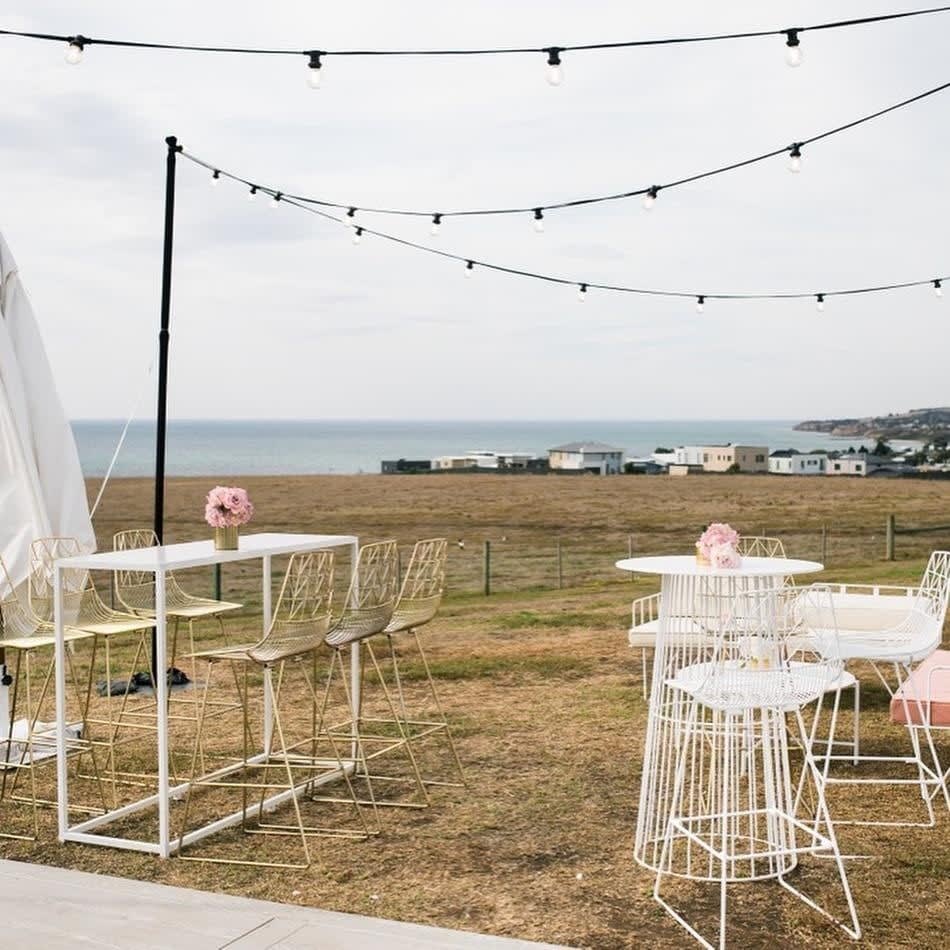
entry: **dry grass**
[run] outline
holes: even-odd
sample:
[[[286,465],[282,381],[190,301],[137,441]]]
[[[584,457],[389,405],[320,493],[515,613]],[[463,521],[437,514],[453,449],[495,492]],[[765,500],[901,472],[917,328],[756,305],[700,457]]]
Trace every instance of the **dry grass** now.
[[[395,535],[403,543],[434,533],[467,540],[451,553],[455,589],[425,637],[471,784],[467,790],[438,790],[428,811],[385,810],[383,836],[365,843],[316,842],[324,867],[295,872],[201,865],[88,847],[56,845],[52,815],[44,816],[44,840],[36,845],[3,843],[3,856],[328,908],[596,948],[681,947],[689,942],[650,898],[651,878],[632,864],[631,851],[645,718],[638,659],[625,645],[629,600],[650,588],[646,581],[631,582],[611,569],[633,530],[640,551],[681,549],[706,521],[718,516],[751,533],[763,527],[789,540],[789,553],[814,557],[818,529],[826,522],[840,542],[830,576],[911,582],[919,575],[927,549],[948,543],[937,535],[900,538],[903,558],[892,564],[879,561],[885,512],[897,511],[899,523],[945,522],[950,483],[706,478],[365,477],[327,477],[243,480],[259,508],[256,530],[304,530],[357,533],[364,539]],[[944,813],[936,830],[885,830],[842,826],[843,849],[872,858],[848,862],[868,947],[944,947],[950,919],[950,818]],[[736,888],[736,947],[839,947],[844,940],[837,931],[775,887]],[[104,545],[114,529],[148,522],[149,483],[131,480],[112,485],[98,527]],[[172,480],[168,497],[170,541],[204,535],[199,508],[209,480]],[[513,554],[498,564],[510,572],[503,587],[535,588],[478,597],[479,540],[504,536]],[[838,815],[885,809],[896,815],[920,816],[914,795],[840,791],[832,803]],[[570,588],[546,591],[554,576],[516,563],[528,550],[551,550],[559,536],[579,568],[566,573]],[[902,734],[887,724],[885,696],[867,689],[867,723],[876,742],[900,741]],[[225,590],[256,600],[258,581],[253,567],[225,572]],[[410,691],[421,696],[419,669],[407,654]],[[268,838],[270,853],[292,855],[294,843]],[[223,836],[222,846],[255,849],[236,833]],[[810,879],[820,888],[828,869],[818,866]],[[256,629],[251,611],[242,622],[246,633]],[[795,538],[810,538],[811,549],[796,549]],[[14,808],[3,805],[3,821],[13,821]],[[192,583],[210,585],[206,573]],[[217,730],[222,747],[230,733]]]

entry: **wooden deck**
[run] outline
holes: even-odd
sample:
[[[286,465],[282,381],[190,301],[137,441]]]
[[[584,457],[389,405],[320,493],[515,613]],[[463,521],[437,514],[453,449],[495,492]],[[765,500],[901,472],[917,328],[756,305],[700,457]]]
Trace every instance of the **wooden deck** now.
[[[527,950],[551,945],[436,928],[192,890],[19,862],[0,861],[0,910],[3,922],[3,947],[63,950],[85,947],[94,950],[161,950],[208,950],[212,948],[304,950],[410,950]]]

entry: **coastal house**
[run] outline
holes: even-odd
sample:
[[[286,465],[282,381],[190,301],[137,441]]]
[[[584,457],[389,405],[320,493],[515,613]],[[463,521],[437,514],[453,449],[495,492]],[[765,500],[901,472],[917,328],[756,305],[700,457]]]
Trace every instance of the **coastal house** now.
[[[866,453],[849,453],[837,454],[833,453],[828,456],[826,467],[826,474],[832,476],[867,476],[867,470]]]
[[[476,468],[476,460],[467,455],[446,455],[433,458],[431,461],[431,466],[432,470],[459,470],[472,469]]]
[[[745,473],[768,472],[768,448],[763,446],[736,445],[728,443],[720,445],[694,446],[683,446],[676,449],[676,459],[674,464],[692,466],[701,465],[705,472],[726,472],[736,466],[738,471]]]
[[[792,449],[774,451],[769,455],[768,468],[769,474],[794,475],[824,475],[827,457],[824,453],[802,453]]]
[[[550,449],[548,454],[550,470],[575,471],[585,471],[603,474],[616,474],[622,471],[624,450],[600,442],[593,441],[589,442],[572,442]]]

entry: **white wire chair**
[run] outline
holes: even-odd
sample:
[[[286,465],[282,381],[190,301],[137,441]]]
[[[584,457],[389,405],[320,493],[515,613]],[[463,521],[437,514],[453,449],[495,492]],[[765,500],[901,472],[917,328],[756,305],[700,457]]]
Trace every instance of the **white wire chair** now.
[[[56,801],[40,799],[37,788],[36,769],[44,763],[55,764],[56,746],[55,712],[48,708],[55,665],[55,631],[53,625],[33,616],[11,581],[4,562],[0,556],[0,657],[5,663],[7,651],[15,654],[9,721],[1,724],[0,799],[28,805],[31,809],[32,831],[27,833],[12,830],[8,821],[0,829],[0,838],[34,841],[39,837],[39,806],[55,807]],[[73,650],[77,642],[91,638],[93,634],[67,626],[64,630],[66,648],[67,683],[73,687],[78,710],[84,707],[82,692],[73,661]],[[84,720],[67,728],[67,755],[89,750]],[[17,790],[23,773],[29,777],[29,793],[25,795]],[[48,720],[40,720],[45,708]]]
[[[191,779],[181,822],[179,853],[184,859],[263,867],[308,868],[313,860],[307,838],[318,836],[361,840],[378,832],[378,823],[369,824],[353,787],[352,774],[355,769],[346,738],[318,727],[325,714],[329,694],[316,695],[316,657],[329,627],[333,590],[334,554],[328,551],[293,554],[288,565],[270,627],[261,639],[249,644],[199,652],[194,658],[208,663],[191,762]],[[245,833],[300,837],[303,862],[270,861],[233,856],[183,854],[195,789],[241,789],[242,829]],[[208,719],[208,699],[214,666],[221,663],[230,663],[243,712],[241,756],[235,764],[244,772],[258,772],[259,781],[235,779],[234,768],[205,773],[203,733]],[[349,795],[332,799],[351,806],[356,826],[346,827],[305,824],[300,801],[321,779],[342,778]],[[264,710],[271,709],[274,731],[271,746],[261,755],[250,755],[254,739],[249,716],[250,696],[248,674],[254,667],[262,671],[265,696]],[[292,823],[263,819],[267,792],[286,793],[294,813]],[[303,698],[310,715],[303,717],[309,727],[302,738],[292,739],[293,713],[301,710],[301,696],[288,690],[289,682],[298,672],[304,687]],[[256,807],[249,803],[250,792],[260,796]]]
[[[888,588],[884,591],[873,585],[837,585],[832,591],[832,601],[838,623],[841,654],[845,662],[866,661],[891,698],[898,697],[910,741],[910,755],[871,755],[860,751],[858,706],[855,713],[855,742],[852,752],[837,753],[830,736],[826,746],[829,763],[847,762],[853,765],[880,766],[908,766],[916,772],[915,778],[881,774],[858,776],[826,773],[828,785],[917,786],[926,812],[926,821],[853,818],[850,823],[894,827],[934,827],[936,820],[933,801],[941,794],[950,811],[950,792],[924,708],[926,701],[911,674],[915,665],[931,656],[940,646],[950,593],[950,551],[933,551],[917,588]],[[818,611],[806,617],[800,644],[806,649],[825,634],[827,616]]]
[[[802,716],[802,706],[821,701],[830,683],[835,682],[842,668],[833,625],[815,650],[812,663],[790,658],[784,632],[799,620],[782,616],[783,611],[831,604],[828,592],[815,587],[789,603],[780,589],[750,588],[744,590],[711,581],[701,597],[706,607],[718,604],[719,628],[705,658],[679,669],[669,681],[677,698],[668,712],[679,723],[678,744],[665,789],[671,805],[654,886],[654,899],[704,947],[726,947],[729,885],[773,879],[813,909],[834,921],[856,940],[860,935],[860,926],[825,797],[811,736]],[[663,882],[670,875],[719,885],[719,927],[715,941],[708,940],[663,893]],[[803,891],[800,876],[790,877],[808,855],[833,858],[851,924],[845,923]],[[792,795],[792,776],[786,730],[786,715],[794,717],[806,775],[814,787],[818,805],[808,822],[797,815],[801,795]]]
[[[628,645],[640,651],[642,674],[642,689],[644,697],[648,694],[650,679],[648,664],[648,652],[654,651],[659,627],[661,596],[659,592],[634,599],[631,610],[631,625],[628,630]],[[737,546],[738,553],[743,556],[786,558],[784,545],[780,538],[765,536],[740,536]],[[675,625],[680,637],[696,638],[697,645],[705,634],[702,626],[688,618],[677,618]]]
[[[153,619],[115,610],[102,601],[89,572],[84,569],[67,568],[60,571],[63,615],[65,624],[93,636],[82,718],[85,724],[105,728],[104,739],[90,733],[90,743],[106,748],[108,760],[106,769],[112,788],[113,806],[118,802],[117,784],[151,782],[155,776],[139,773],[121,774],[116,767],[116,749],[118,745],[135,740],[137,733],[154,731],[154,702],[130,707],[131,686],[136,669],[144,663],[154,683],[156,674],[151,668],[150,632],[156,627]],[[43,622],[50,624],[54,621],[54,563],[59,559],[78,556],[82,553],[77,538],[60,536],[37,539],[31,545],[31,572],[29,584],[29,600],[32,611]],[[100,642],[104,651],[105,678],[103,692],[106,699],[104,716],[91,714],[93,681]],[[134,644],[126,678],[120,681],[113,680],[113,640],[118,638],[120,642],[131,638]],[[120,739],[122,731],[128,734]]]
[[[429,798],[410,739],[409,727],[397,712],[394,700],[372,644],[372,639],[385,631],[393,617],[399,589],[399,564],[397,542],[391,540],[361,546],[343,610],[328,632],[324,643],[332,650],[326,686],[329,691],[338,670],[351,710],[354,704],[342,651],[349,648],[365,650],[370,660],[384,703],[386,718],[365,716],[362,710],[365,692],[361,683],[356,701],[357,714],[330,725],[323,719],[319,728],[335,732],[352,740],[354,757],[358,762],[360,774],[384,781],[401,779],[372,772],[369,764],[396,751],[404,752],[418,800],[406,801],[378,801],[374,803],[409,808],[428,807]],[[384,727],[388,724],[395,728],[378,728],[372,731],[366,727]],[[423,614],[429,607],[422,607]]]

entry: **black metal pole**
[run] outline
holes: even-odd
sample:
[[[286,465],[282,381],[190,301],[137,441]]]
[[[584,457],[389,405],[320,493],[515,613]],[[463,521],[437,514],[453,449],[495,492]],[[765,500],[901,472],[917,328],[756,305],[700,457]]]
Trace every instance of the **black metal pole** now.
[[[168,136],[166,140],[167,148],[163,260],[160,321],[156,427],[156,450],[154,496],[154,528],[159,544],[163,543],[167,394],[168,356],[174,221],[175,183],[177,154],[181,149],[175,136]],[[157,662],[157,637],[153,631],[152,640],[152,666],[153,676],[160,675]]]

